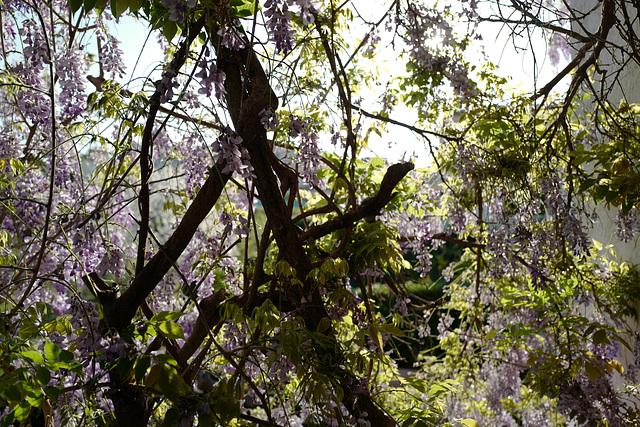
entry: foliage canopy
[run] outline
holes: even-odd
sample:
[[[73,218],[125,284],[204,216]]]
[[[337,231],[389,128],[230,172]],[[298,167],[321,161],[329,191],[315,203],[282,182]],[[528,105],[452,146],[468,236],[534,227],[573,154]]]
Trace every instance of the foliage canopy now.
[[[0,3],[0,274],[2,283],[0,329],[0,425],[220,425],[321,426],[630,425],[638,420],[635,395],[638,365],[637,305],[640,281],[635,267],[614,253],[620,242],[634,241],[640,228],[639,108],[624,77],[638,68],[637,7],[625,0],[607,0],[574,8],[565,1],[464,1],[442,6],[407,0],[368,3],[301,0],[5,0]],[[565,55],[557,75],[531,93],[516,93],[491,63],[473,64],[468,51],[477,49],[481,22],[507,25],[514,40],[526,30],[529,43],[542,34],[554,61]],[[117,19],[142,20],[165,51],[156,69],[143,78],[127,80]],[[383,158],[367,156],[366,148],[400,128],[410,131],[431,153],[432,166],[417,171],[409,160],[390,164]],[[591,230],[613,212],[614,239],[599,243]],[[382,64],[391,53],[407,66],[387,74]],[[414,119],[398,119],[408,110]]]

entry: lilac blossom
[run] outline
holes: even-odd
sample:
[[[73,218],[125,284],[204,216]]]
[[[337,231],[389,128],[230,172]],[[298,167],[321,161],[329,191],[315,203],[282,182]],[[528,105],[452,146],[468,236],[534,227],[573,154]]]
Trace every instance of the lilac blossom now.
[[[270,109],[263,109],[259,114],[261,123],[262,123],[266,130],[275,130],[275,129],[279,123],[279,120],[276,114]]]
[[[223,71],[219,70],[213,60],[203,60],[197,65],[200,69],[193,77],[199,78],[202,86],[197,92],[207,97],[211,97],[212,89],[214,90],[216,98],[219,100],[223,100],[226,90],[224,85],[226,76]]]
[[[250,163],[250,158],[248,153],[242,145],[242,138],[236,134],[227,126],[224,132],[212,145],[212,150],[215,154],[217,164],[223,165],[222,173],[229,173],[233,172],[237,173],[242,177],[248,179],[252,177],[253,168]]]
[[[633,209],[626,213],[621,210],[618,211],[614,222],[616,226],[615,233],[616,238],[623,242],[629,242],[635,238],[640,230],[640,211],[636,209]]]
[[[320,152],[318,146],[318,142],[319,138],[313,125],[310,121],[304,121],[292,116],[291,121],[291,134],[294,138],[299,136],[301,140],[299,146],[300,158],[299,163],[301,170],[299,171],[304,183],[318,186],[320,182],[317,176],[316,171],[320,164]]]
[[[293,38],[295,34],[292,25],[292,19],[287,0],[267,0],[264,5],[265,11],[264,13],[267,18],[267,27],[270,39],[275,42],[277,52],[288,53],[293,49]]]
[[[196,0],[188,0],[184,1],[178,0],[161,0],[163,5],[168,8],[169,14],[169,20],[183,24],[184,22],[185,16],[188,11],[196,6]]]
[[[65,51],[55,62],[56,73],[59,77],[60,93],[57,100],[61,107],[60,117],[64,120],[74,118],[84,112],[85,96],[84,92],[85,86],[83,82],[86,71],[84,53],[79,49],[75,48]]]
[[[228,48],[228,49],[237,51],[245,47],[244,41],[243,41],[240,33],[236,27],[229,25],[223,27],[219,30],[217,34],[222,37],[222,45]]]
[[[97,37],[100,42],[101,47],[99,52],[100,58],[100,62],[103,72],[108,73],[113,80],[116,76],[122,78],[126,70],[126,67],[123,60],[123,52],[120,46],[121,42],[106,30],[102,21],[99,21],[99,29],[97,32]]]

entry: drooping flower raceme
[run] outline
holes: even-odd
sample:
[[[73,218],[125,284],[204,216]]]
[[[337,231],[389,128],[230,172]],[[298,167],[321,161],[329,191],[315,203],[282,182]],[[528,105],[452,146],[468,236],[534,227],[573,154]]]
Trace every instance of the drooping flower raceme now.
[[[244,42],[242,39],[238,29],[235,26],[229,25],[223,27],[216,33],[222,37],[222,45],[232,50],[239,50],[245,47]]]
[[[271,40],[275,42],[276,50],[285,54],[292,50],[293,46],[293,37],[295,34],[291,24],[292,17],[286,1],[278,0],[268,0],[265,4],[265,15],[268,19],[267,26]]]
[[[120,46],[121,42],[114,36],[104,29],[104,24],[100,19],[98,22],[99,28],[97,32],[97,38],[100,42],[99,60],[102,67],[102,71],[108,74],[113,80],[116,76],[122,78],[126,70],[126,67],[123,60],[123,52]]]
[[[56,58],[55,65],[57,75],[60,77],[59,82],[61,88],[59,96],[57,100],[60,106],[60,116],[62,120],[71,119],[79,115],[84,111],[85,101],[84,88],[85,90],[84,77],[85,73],[86,75],[84,53],[79,49],[75,48],[64,52],[60,57]]]
[[[299,147],[300,153],[300,158],[299,162],[301,170],[299,171],[303,180],[306,184],[319,185],[320,182],[317,176],[316,171],[320,165],[318,143],[319,137],[316,132],[312,123],[292,117],[291,122],[291,134],[294,138],[299,136],[301,139]]]
[[[275,113],[269,109],[265,109],[267,110],[262,110],[259,114],[261,119],[261,123],[262,123],[266,130],[274,130],[279,123],[279,119]]]
[[[196,0],[188,0],[184,1],[178,0],[162,0],[162,4],[169,9],[169,19],[182,24],[184,21],[185,15],[189,9],[193,8],[196,4]]]
[[[267,0],[264,6],[267,19],[267,27],[271,40],[275,42],[277,51],[285,54],[289,52],[293,49],[293,38],[296,33],[292,25],[292,16],[289,7],[295,4],[299,7],[299,15],[302,21],[303,25],[308,25],[314,22],[313,14],[318,12],[317,6],[313,0]]]
[[[217,163],[224,166],[221,173],[227,173],[234,172],[238,174],[242,177],[248,179],[252,177],[253,168],[249,162],[250,158],[248,153],[245,148],[241,146],[242,142],[242,138],[236,134],[227,126],[223,134],[212,144],[212,150],[215,154]]]
[[[202,86],[197,92],[210,98],[213,90],[217,99],[221,101],[226,93],[226,90],[224,86],[225,78],[226,77],[223,71],[219,70],[216,65],[214,60],[202,60],[197,66],[201,69],[193,76],[200,79]]]

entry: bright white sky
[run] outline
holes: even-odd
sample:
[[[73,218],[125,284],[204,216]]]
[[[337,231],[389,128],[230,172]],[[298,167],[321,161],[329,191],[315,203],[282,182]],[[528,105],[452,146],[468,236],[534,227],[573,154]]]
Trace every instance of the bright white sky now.
[[[535,62],[528,38],[515,39],[518,49],[514,48],[514,41],[509,38],[510,33],[508,29],[502,29],[498,23],[482,23],[478,31],[484,39],[477,51],[477,57],[473,58],[478,64],[488,60],[499,66],[498,74],[512,77],[512,86],[518,91],[532,92],[536,80],[539,88],[550,80],[556,70],[545,56],[547,43],[540,32],[531,38],[534,43],[533,49],[538,55]],[[125,17],[116,27],[116,36],[121,41],[127,67],[127,75],[125,81],[130,81],[134,87],[141,87],[143,76],[149,76],[153,69],[159,66],[163,57],[157,41],[153,36],[147,40],[148,30],[144,23]],[[362,155],[366,157],[379,156],[393,162],[402,159],[407,160],[412,159],[418,167],[427,167],[432,160],[426,147],[413,133],[405,129],[389,125],[387,134],[380,138],[370,137],[370,150]],[[369,12],[372,21],[377,21],[386,8],[387,1],[355,0],[356,7],[360,13]],[[382,57],[380,62],[392,73],[394,68],[404,69],[404,64],[394,57]],[[413,114],[409,111],[398,110],[391,117],[409,123]]]

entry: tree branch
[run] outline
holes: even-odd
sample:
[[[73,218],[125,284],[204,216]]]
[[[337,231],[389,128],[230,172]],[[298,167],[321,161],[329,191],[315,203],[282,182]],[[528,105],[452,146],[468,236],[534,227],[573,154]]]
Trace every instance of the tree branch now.
[[[377,215],[382,208],[393,198],[392,192],[396,185],[405,177],[407,173],[413,169],[414,165],[409,162],[395,164],[389,167],[383,179],[378,192],[374,197],[366,201],[359,207],[339,217],[312,228],[300,235],[300,241],[305,241],[309,239],[317,239],[334,231],[345,228],[366,217]]]

